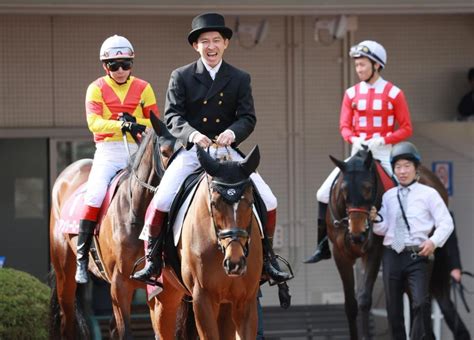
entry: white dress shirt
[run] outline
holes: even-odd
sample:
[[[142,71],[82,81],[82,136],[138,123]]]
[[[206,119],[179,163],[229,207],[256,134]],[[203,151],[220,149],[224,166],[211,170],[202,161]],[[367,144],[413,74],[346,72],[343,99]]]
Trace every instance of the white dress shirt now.
[[[428,238],[434,243],[435,247],[442,247],[454,229],[454,225],[453,220],[446,205],[437,191],[430,187],[416,182],[409,186],[409,190],[407,198],[407,206],[405,213],[410,228],[410,232],[406,231],[405,236],[405,246],[418,246]],[[379,212],[383,218],[382,222],[374,224],[374,233],[385,237],[383,243],[386,246],[391,246],[397,221],[397,216],[400,210],[397,194],[399,187],[396,187],[389,190],[383,195],[382,202],[382,206]],[[435,228],[433,235],[428,237],[434,226]]]
[[[203,58],[201,58],[202,61],[206,69],[209,73],[213,81],[215,78],[215,77],[219,70],[222,64],[222,58],[220,61],[216,66],[212,67],[211,67],[207,64]]]

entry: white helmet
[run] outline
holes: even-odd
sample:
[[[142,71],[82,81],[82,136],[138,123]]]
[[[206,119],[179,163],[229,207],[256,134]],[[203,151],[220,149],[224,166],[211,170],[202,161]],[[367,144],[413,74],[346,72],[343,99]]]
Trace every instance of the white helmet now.
[[[134,50],[132,45],[129,40],[122,36],[115,35],[106,39],[103,43],[100,50],[100,60],[102,61],[114,59],[124,59],[122,58],[130,59],[134,59]]]
[[[380,44],[375,41],[367,40],[361,42],[355,46],[351,47],[349,54],[352,58],[366,57],[370,59],[375,62],[380,64],[382,69],[386,67],[385,66],[387,61],[387,56],[385,48]]]

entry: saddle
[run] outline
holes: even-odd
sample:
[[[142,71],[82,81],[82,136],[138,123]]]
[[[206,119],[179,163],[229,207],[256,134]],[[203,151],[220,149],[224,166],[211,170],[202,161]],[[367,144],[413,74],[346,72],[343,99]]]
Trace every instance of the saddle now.
[[[382,166],[380,161],[379,160],[375,160],[376,168],[376,170],[380,178],[384,188],[384,192],[385,192],[394,187],[397,186],[397,183],[393,177],[389,175],[386,171]]]
[[[77,235],[79,231],[79,221],[82,215],[82,211],[85,209],[84,198],[87,182],[85,182],[77,188],[75,192],[69,197],[60,213],[60,218],[57,222],[59,225],[59,230],[63,233],[68,234]],[[99,212],[97,225],[94,231],[94,235],[98,235],[100,228],[101,221],[106,214],[111,202],[117,191],[119,184],[126,178],[125,174],[128,172],[121,169],[115,176],[110,183],[105,197]]]

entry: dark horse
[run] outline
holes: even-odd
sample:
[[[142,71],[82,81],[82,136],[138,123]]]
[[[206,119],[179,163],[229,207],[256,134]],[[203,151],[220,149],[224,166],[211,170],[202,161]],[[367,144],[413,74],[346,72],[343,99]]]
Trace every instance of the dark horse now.
[[[330,157],[341,172],[332,187],[328,211],[326,217],[328,228],[328,235],[333,245],[334,257],[343,285],[345,300],[345,310],[349,325],[351,339],[369,339],[369,315],[372,303],[372,290],[378,273],[383,252],[383,237],[374,234],[369,216],[370,209],[374,205],[379,211],[381,203],[384,187],[380,176],[376,170],[376,162],[373,158],[371,152],[361,150],[346,162]],[[419,166],[420,182],[436,189],[447,203],[447,193],[439,179],[425,167]],[[362,272],[358,286],[357,299],[354,288],[354,276],[353,267],[357,258],[361,258]]]
[[[143,243],[139,238],[147,205],[152,199],[154,187],[159,183],[161,171],[166,160],[158,146],[156,134],[151,130],[145,137],[127,170],[125,177],[120,184],[102,220],[96,240],[100,251],[106,279],[110,283],[115,325],[112,330],[112,338],[131,338],[130,317],[131,302],[136,288],[145,288],[143,284],[129,278],[135,261],[144,254]],[[74,339],[77,327],[75,303],[76,297],[76,283],[74,278],[76,269],[76,236],[63,233],[60,229],[61,210],[70,196],[75,192],[77,188],[87,181],[93,160],[84,159],[69,165],[57,178],[52,191],[52,204],[50,220],[50,255],[55,277],[51,301],[52,320],[51,325],[51,338],[61,338]],[[90,260],[89,269],[98,277],[104,277]]]
[[[249,176],[257,168],[259,161],[259,152],[256,146],[243,161],[215,161],[205,150],[198,148],[198,158],[206,173],[200,181],[183,222],[181,238],[178,245],[178,253],[181,263],[181,275],[184,287],[179,287],[171,282],[165,265],[163,279],[163,291],[151,302],[152,316],[155,332],[162,340],[175,339],[176,315],[186,295],[191,297],[195,320],[191,318],[186,320],[195,324],[200,339],[231,339],[235,338],[252,340],[256,339],[257,325],[257,296],[262,268],[262,245],[259,225],[253,212],[254,198],[254,190]]]

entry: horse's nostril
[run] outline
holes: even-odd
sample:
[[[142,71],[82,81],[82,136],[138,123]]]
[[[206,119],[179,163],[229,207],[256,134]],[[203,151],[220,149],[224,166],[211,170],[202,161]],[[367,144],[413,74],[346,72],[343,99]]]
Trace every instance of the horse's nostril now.
[[[360,233],[362,234],[351,234],[351,240],[356,244],[360,244],[364,242],[366,238],[364,233]]]

